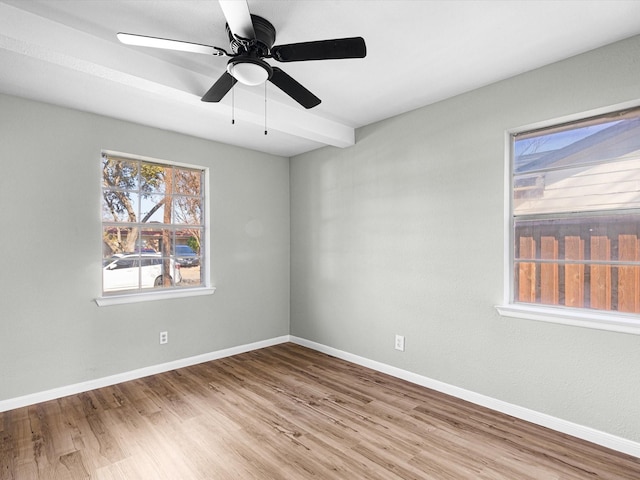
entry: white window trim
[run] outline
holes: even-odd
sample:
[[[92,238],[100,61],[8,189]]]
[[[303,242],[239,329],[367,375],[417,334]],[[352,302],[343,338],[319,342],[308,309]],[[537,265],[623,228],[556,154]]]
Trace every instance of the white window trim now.
[[[206,268],[204,272],[203,286],[190,288],[140,292],[111,295],[99,295],[94,300],[98,307],[152,301],[210,295],[214,294],[216,287],[211,285],[211,257],[210,196],[210,187],[209,168],[197,165],[166,160],[105,149],[101,151],[101,154],[124,157],[147,162],[163,162],[178,167],[190,168],[204,171],[205,181],[204,179],[205,199],[209,204],[205,211],[205,224],[204,229],[206,241]],[[100,181],[97,185],[102,185],[102,173],[98,167]],[[98,253],[102,247],[102,240],[99,241]],[[98,205],[102,205],[101,197]],[[97,215],[102,215],[100,210]],[[102,279],[99,283],[102,287]],[[99,195],[102,196],[101,189]]]
[[[215,292],[216,287],[204,287],[200,288],[191,288],[182,290],[152,291],[141,293],[116,295],[96,297],[95,301],[98,306],[106,306],[128,304],[140,302],[161,300],[192,297],[196,296],[211,295]]]
[[[494,307],[502,317],[539,321],[630,334],[640,335],[640,315],[616,312],[573,308],[562,306],[554,306],[520,303],[513,303],[513,279],[512,198],[512,178],[511,171],[512,143],[511,139],[514,134],[578,120],[629,108],[635,108],[640,106],[640,99],[633,101],[580,113],[547,121],[507,130],[504,137],[504,249],[504,282],[503,303]]]
[[[519,303],[515,304],[495,305],[496,309],[501,316],[528,320],[532,320],[602,330],[640,335],[640,322],[637,315],[628,315],[620,313],[603,313],[603,311],[588,311],[584,309],[578,309],[559,306],[545,306]]]

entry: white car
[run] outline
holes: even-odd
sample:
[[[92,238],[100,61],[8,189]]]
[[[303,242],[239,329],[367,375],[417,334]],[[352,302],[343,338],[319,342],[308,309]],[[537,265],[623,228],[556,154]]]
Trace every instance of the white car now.
[[[150,288],[163,286],[163,259],[160,254],[148,253],[140,254],[127,254],[117,257],[112,257],[103,268],[103,291],[107,292],[136,289],[141,288]],[[170,258],[170,269],[169,278],[172,286],[181,282],[180,265]]]

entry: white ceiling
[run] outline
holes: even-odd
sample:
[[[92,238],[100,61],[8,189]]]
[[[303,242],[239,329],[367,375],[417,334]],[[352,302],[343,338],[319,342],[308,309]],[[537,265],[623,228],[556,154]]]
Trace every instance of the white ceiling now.
[[[357,36],[365,37],[368,53],[364,59],[285,63],[277,65],[323,100],[320,105],[307,111],[271,84],[267,84],[266,137],[264,133],[265,115],[264,86],[250,87],[238,84],[235,89],[235,125],[231,125],[231,93],[218,104],[200,102],[200,98],[225,70],[227,58],[128,46],[118,43],[115,34],[120,31],[218,46],[230,51],[222,11],[217,0],[0,0],[0,92],[48,102],[279,155],[291,156],[327,145],[342,147],[352,144],[357,128],[640,33],[640,0],[573,1],[341,0],[248,0],[250,12],[268,19],[277,28],[276,44]]]

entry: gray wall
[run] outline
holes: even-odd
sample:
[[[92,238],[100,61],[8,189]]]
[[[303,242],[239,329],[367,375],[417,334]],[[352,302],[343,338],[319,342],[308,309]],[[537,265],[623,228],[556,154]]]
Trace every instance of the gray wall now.
[[[289,159],[215,143],[72,110],[0,95],[0,258],[0,400],[7,399],[283,335],[289,333]],[[212,282],[218,289],[214,295],[98,308],[93,300],[101,290],[100,149],[107,149],[210,167],[210,203],[212,227]],[[170,342],[160,347],[158,333],[168,329]]]
[[[326,148],[298,156],[291,161],[291,247],[292,251],[291,334],[429,377],[433,379],[640,442],[640,336],[501,317],[493,310],[503,297],[505,130],[640,98],[640,36],[363,128],[357,132],[357,145],[347,149]],[[406,335],[406,352],[394,351],[394,334]]]

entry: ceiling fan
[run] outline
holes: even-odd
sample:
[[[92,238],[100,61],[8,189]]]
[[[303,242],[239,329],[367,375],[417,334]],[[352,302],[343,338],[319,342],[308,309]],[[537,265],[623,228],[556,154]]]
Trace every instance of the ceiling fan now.
[[[344,38],[279,45],[275,45],[276,31],[272,24],[264,18],[251,14],[246,0],[218,0],[226,20],[226,29],[232,53],[218,47],[162,38],[119,32],[116,37],[124,44],[174,50],[218,56],[228,56],[227,69],[200,100],[207,102],[219,102],[238,81],[246,85],[258,85],[268,80],[305,108],[309,109],[320,104],[321,100],[281,69],[268,64],[264,59],[271,59],[281,62],[290,62],[332,59],[363,58],[366,56],[366,46],[363,37]]]

